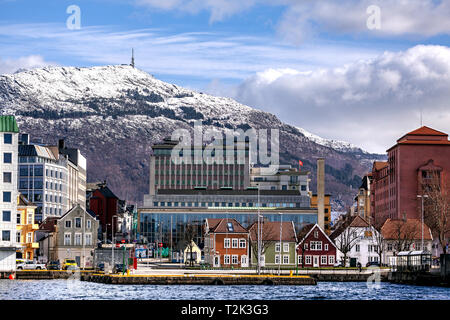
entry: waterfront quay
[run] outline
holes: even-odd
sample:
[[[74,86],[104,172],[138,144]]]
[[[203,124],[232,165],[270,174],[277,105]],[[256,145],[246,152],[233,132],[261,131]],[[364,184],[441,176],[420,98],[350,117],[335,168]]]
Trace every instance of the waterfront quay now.
[[[86,281],[111,284],[140,284],[163,285],[316,285],[317,281],[313,278],[308,276],[290,276],[267,275],[223,274],[176,274],[166,275],[162,274],[144,275],[123,275],[87,274],[81,276],[81,281]]]

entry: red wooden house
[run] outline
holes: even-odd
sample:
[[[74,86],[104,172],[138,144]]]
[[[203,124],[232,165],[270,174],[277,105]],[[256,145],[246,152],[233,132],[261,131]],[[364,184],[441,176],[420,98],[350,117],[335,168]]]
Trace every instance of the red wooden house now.
[[[336,262],[337,248],[333,242],[319,226],[318,224],[310,224],[301,229],[298,235],[299,242],[297,246],[298,267],[332,267]]]
[[[249,233],[237,220],[225,218],[221,219],[214,219],[206,219],[205,223],[204,246],[205,262],[214,267],[249,267]]]

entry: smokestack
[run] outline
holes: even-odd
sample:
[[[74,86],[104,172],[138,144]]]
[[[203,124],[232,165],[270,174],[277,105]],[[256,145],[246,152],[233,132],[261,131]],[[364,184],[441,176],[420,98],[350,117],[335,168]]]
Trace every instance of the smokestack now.
[[[65,149],[65,143],[64,139],[59,139],[58,142],[58,149],[61,150]]]
[[[325,202],[324,204],[325,192],[325,180],[324,182],[325,176],[325,162],[324,158],[319,158],[317,161],[317,183],[318,215],[318,224],[322,230],[325,230],[324,223],[325,214],[324,213],[324,209]]]

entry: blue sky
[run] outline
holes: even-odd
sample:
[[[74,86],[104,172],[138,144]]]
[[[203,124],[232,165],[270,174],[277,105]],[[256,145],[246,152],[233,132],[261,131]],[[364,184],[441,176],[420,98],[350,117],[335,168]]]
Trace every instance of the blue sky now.
[[[345,0],[341,1],[269,0],[130,0],[48,1],[0,0],[0,73],[11,73],[20,68],[40,67],[46,65],[83,66],[129,63],[131,48],[135,49],[137,67],[154,75],[159,79],[193,89],[230,97],[256,108],[274,113],[284,121],[325,137],[349,141],[371,151],[382,152],[404,131],[417,127],[417,109],[433,108],[424,119],[437,129],[450,131],[444,121],[449,119],[445,109],[445,95],[430,107],[428,93],[424,91],[418,100],[415,76],[404,64],[422,62],[429,71],[438,63],[443,63],[446,68],[450,30],[450,5],[444,1],[426,0],[408,0],[401,3],[393,0]],[[373,141],[375,131],[356,124],[381,116],[373,110],[383,106],[391,111],[399,109],[388,118],[378,118],[390,125],[398,124],[398,118],[408,105],[414,105],[409,119],[402,118],[402,125],[395,130],[383,130],[378,142]],[[65,10],[71,5],[77,5],[81,11],[81,30],[70,30],[65,26],[69,15]],[[365,10],[372,4],[379,6],[381,15],[381,29],[369,30],[366,24],[369,15]],[[370,76],[371,86],[360,87],[363,80],[355,83],[351,72],[361,74],[363,68]],[[447,81],[447,73],[443,72],[439,83]],[[326,121],[333,121],[333,126],[323,124],[324,113]],[[378,96],[370,95],[373,90],[381,90]],[[374,79],[380,75],[384,77],[378,84]],[[356,118],[350,126],[348,122],[350,117]],[[388,59],[386,53],[395,55]],[[425,49],[416,49],[419,44]],[[430,76],[430,87],[434,78]]]

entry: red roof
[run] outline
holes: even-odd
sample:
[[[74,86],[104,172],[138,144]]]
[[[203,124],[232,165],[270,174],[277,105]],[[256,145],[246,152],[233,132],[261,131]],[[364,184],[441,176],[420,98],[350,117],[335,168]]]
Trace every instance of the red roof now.
[[[273,222],[269,221],[265,221],[261,224],[263,224],[262,239],[268,241],[280,241],[280,221]],[[281,240],[287,242],[297,242],[297,238],[295,230],[292,221],[282,222],[281,229]],[[257,240],[257,223],[253,223],[249,228],[251,240]]]
[[[422,127],[412,131],[406,134],[407,135],[424,135],[429,136],[427,135],[438,136],[448,136],[448,134],[444,133],[428,127],[426,126],[422,126]]]
[[[422,229],[421,220],[417,219],[407,219],[406,222],[401,219],[390,219],[390,218],[386,220],[381,229],[382,234],[384,239],[389,240],[403,239],[408,240],[421,240],[422,234]],[[424,240],[432,240],[431,230],[424,222],[423,226],[424,232]]]
[[[373,166],[375,170],[380,170],[388,166],[388,162],[374,161]]]
[[[220,219],[207,219],[207,223],[209,228],[209,232],[212,233],[248,233],[248,232],[237,220],[230,218],[224,218]],[[230,229],[228,224],[231,224]]]

